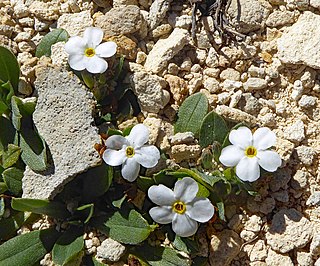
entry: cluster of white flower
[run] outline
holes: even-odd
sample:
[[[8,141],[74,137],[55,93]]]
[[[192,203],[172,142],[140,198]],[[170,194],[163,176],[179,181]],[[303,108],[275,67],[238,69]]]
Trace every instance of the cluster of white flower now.
[[[195,234],[198,228],[198,222],[204,223],[210,220],[214,213],[214,207],[209,199],[196,197],[199,188],[197,182],[188,176],[176,182],[173,190],[161,184],[149,187],[148,194],[150,200],[159,206],[151,208],[149,212],[153,220],[161,224],[167,224],[172,223],[172,229],[178,236],[187,237]],[[276,135],[267,127],[257,129],[254,134],[246,127],[240,127],[230,132],[229,139],[232,145],[223,148],[219,159],[222,164],[228,167],[235,167],[236,174],[241,180],[252,182],[256,180],[260,177],[260,167],[267,171],[272,172],[276,171],[281,164],[281,157],[274,151],[268,150],[276,143]],[[157,165],[160,158],[160,151],[153,145],[148,145],[149,135],[148,128],[141,123],[133,127],[129,135],[125,137],[118,135],[114,135],[108,138],[105,143],[106,149],[102,156],[104,161],[111,166],[122,166],[121,173],[124,179],[133,182],[138,177],[140,169],[140,165],[147,168],[151,168]],[[80,71],[85,69],[92,73],[102,73],[106,71],[108,67],[107,63],[103,58],[112,56],[116,53],[117,45],[113,42],[107,42],[100,44],[103,38],[103,30],[91,27],[85,30],[83,38],[77,36],[71,37],[65,45],[65,49],[69,56],[69,64],[72,69]]]

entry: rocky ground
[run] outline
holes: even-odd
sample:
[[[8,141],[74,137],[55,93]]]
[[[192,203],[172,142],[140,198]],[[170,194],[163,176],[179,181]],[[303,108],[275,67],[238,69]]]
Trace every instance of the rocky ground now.
[[[51,58],[35,58],[35,49],[41,38],[52,28],[63,28],[71,35],[81,35],[86,27],[95,26],[104,29],[106,40],[112,40],[118,43],[118,53],[126,55],[129,71],[127,81],[137,96],[145,119],[143,123],[151,129],[150,142],[165,151],[173,162],[186,166],[193,163],[200,157],[201,149],[194,138],[186,134],[174,137],[173,126],[178,108],[187,96],[199,91],[207,96],[211,108],[224,117],[236,121],[244,121],[253,126],[267,126],[277,133],[278,140],[276,148],[283,160],[283,165],[274,175],[261,179],[257,183],[259,195],[254,198],[237,200],[227,206],[226,216],[229,222],[213,224],[203,236],[203,253],[209,255],[210,265],[249,265],[254,266],[273,265],[298,265],[303,266],[320,265],[320,167],[319,163],[320,141],[320,0],[233,0],[228,11],[228,17],[237,31],[247,36],[245,40],[226,45],[219,51],[212,46],[215,41],[219,46],[220,38],[214,34],[213,21],[209,16],[197,22],[196,42],[191,38],[192,6],[188,1],[149,0],[115,0],[111,1],[69,0],[36,1],[28,0],[0,0],[0,44],[10,48],[17,55],[22,74],[18,91],[25,96],[38,96],[38,105],[34,117],[35,125],[50,147],[57,169],[54,173],[48,172],[51,181],[45,181],[27,169],[24,180],[24,197],[43,198],[52,198],[61,190],[62,186],[75,176],[100,162],[99,156],[91,147],[100,140],[95,129],[82,126],[93,123],[92,112],[94,104],[91,96],[67,70],[67,58],[61,42],[53,45]],[[122,248],[119,243],[104,243],[103,238],[89,233],[86,242],[87,250],[92,253],[111,246],[121,254]],[[59,113],[55,104],[66,105],[65,113]],[[53,129],[58,127],[64,138],[52,135]],[[119,125],[119,129],[138,121],[133,119]],[[49,265],[50,257],[42,260],[42,265]],[[76,116],[67,116],[72,110],[77,110]],[[54,91],[55,83],[59,84],[59,90]],[[33,227],[39,229],[41,222]]]

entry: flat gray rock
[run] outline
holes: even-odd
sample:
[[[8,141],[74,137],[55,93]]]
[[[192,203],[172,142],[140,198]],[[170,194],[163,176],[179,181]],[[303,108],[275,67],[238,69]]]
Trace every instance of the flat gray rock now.
[[[97,128],[91,125],[94,123],[92,115],[94,104],[93,95],[80,83],[78,78],[66,71],[53,68],[46,67],[38,70],[35,85],[38,95],[38,101],[33,117],[34,123],[39,133],[45,140],[51,155],[51,163],[48,170],[42,173],[34,172],[27,166],[23,180],[23,198],[51,199],[62,190],[64,185],[71,180],[77,175],[86,171],[90,168],[100,164],[101,160],[98,154],[94,148],[94,144],[100,142]]]

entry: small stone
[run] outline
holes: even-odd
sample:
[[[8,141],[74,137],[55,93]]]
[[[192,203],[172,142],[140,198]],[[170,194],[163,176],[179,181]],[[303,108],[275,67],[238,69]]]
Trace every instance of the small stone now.
[[[220,70],[219,68],[206,68],[203,73],[205,75],[213,78],[217,78],[219,76]]]
[[[158,73],[167,67],[168,62],[188,43],[189,36],[189,32],[185,29],[175,28],[168,38],[158,40],[151,51],[148,55],[145,65],[146,70],[154,73]]]
[[[282,26],[294,23],[295,21],[295,13],[290,11],[282,11],[276,10],[268,16],[268,18],[266,22],[266,25],[269,27],[275,27]]]
[[[232,0],[229,8],[228,13],[231,19],[231,23],[236,26],[238,31],[242,33],[248,33],[260,29],[264,26],[272,8],[272,7],[267,1],[263,0],[257,1],[259,0],[239,0],[241,1]]]
[[[203,77],[201,73],[192,73],[193,77],[189,80],[188,85],[187,84],[189,95],[195,94],[194,93],[199,90],[203,83]]]
[[[269,249],[268,254],[266,260],[267,266],[279,266],[283,265],[288,266],[294,266],[294,265],[290,257],[286,254],[280,254],[276,252],[271,249]]]
[[[175,27],[187,29],[189,29],[192,23],[192,16],[186,15],[181,15],[183,16],[176,17],[175,20]]]
[[[238,104],[239,108],[245,112],[255,116],[259,113],[262,107],[262,106],[258,99],[251,95],[253,94],[250,93],[243,93],[241,98]]]
[[[289,161],[294,150],[295,145],[291,142],[285,139],[277,138],[276,147],[276,151],[280,156],[283,162],[283,165],[285,165],[285,163]]]
[[[137,33],[142,37],[145,37],[147,33],[146,23],[144,17],[141,15],[139,7],[134,5],[128,5],[130,6],[117,7],[113,8],[104,15],[102,15],[96,18],[94,25],[103,29],[106,36],[125,35]]]
[[[291,170],[287,168],[281,168],[274,172],[272,178],[272,179],[269,184],[269,186],[272,192],[274,192],[278,191],[282,188],[283,189],[287,189],[288,185],[287,185],[291,178]]]
[[[139,64],[143,64],[145,61],[147,57],[147,56],[144,52],[140,51],[138,51],[137,54],[136,59],[136,63]]]
[[[155,145],[158,138],[158,136],[160,132],[161,128],[161,124],[162,120],[156,117],[154,117],[148,116],[143,122],[144,125],[148,127],[149,131],[149,144],[154,145]]]
[[[64,42],[60,42],[53,44],[51,47],[51,56],[52,64],[54,65],[67,67],[68,65],[68,55],[64,48],[65,44]]]
[[[109,262],[116,262],[120,260],[120,259],[124,254],[126,249],[125,246],[118,242],[110,238],[107,238],[107,239],[103,241],[99,247],[97,249],[97,257],[100,258],[107,260]]]
[[[199,158],[201,151],[201,147],[198,145],[194,145],[178,144],[180,145],[176,145],[172,146],[170,154],[171,155],[170,157],[177,163],[179,163],[184,160],[196,159]]]
[[[320,206],[320,191],[315,191],[315,193],[314,191],[308,199],[306,203],[306,205],[311,206]]]
[[[261,204],[259,210],[260,212],[264,214],[268,214],[272,212],[275,207],[275,200],[273,198],[269,197],[265,199],[261,202]]]
[[[219,56],[215,49],[212,46],[209,50],[208,55],[206,61],[206,65],[210,68],[215,68],[219,66]]]
[[[135,60],[137,55],[137,46],[136,42],[131,39],[130,38],[123,35],[118,35],[120,36],[113,36],[102,39],[105,41],[112,41],[116,43],[117,45],[117,53],[122,55],[126,57],[124,58],[131,60]]]
[[[229,79],[225,80],[222,84],[223,89],[227,91],[233,91],[237,89],[241,89],[243,85],[244,84],[240,81],[227,80]]]
[[[58,28],[61,28],[66,30],[70,36],[83,36],[84,30],[88,27],[92,27],[93,25],[93,19],[91,18],[91,14],[89,10],[85,11],[83,11],[78,13],[70,14],[63,14],[58,18],[57,25]]]
[[[31,85],[25,78],[26,77],[20,77],[18,87],[19,94],[20,93],[24,95],[29,96],[32,94],[33,90],[32,86]]]
[[[225,118],[235,122],[245,122],[249,124],[250,125],[254,125],[258,122],[257,121],[255,117],[240,110],[223,105],[219,105],[221,106],[217,106],[216,111],[217,113]]]
[[[291,98],[296,101],[299,100],[302,95],[304,88],[302,83],[301,80],[296,80],[293,85],[293,89],[291,94]]]
[[[320,258],[318,258],[315,263],[314,266],[320,266]]]
[[[305,170],[297,170],[297,171],[294,175],[291,180],[291,187],[295,189],[295,190],[299,190],[305,188],[308,184],[308,180],[310,176],[310,174]]]
[[[220,232],[219,232],[212,236],[210,244],[210,252],[209,257],[210,265],[220,266],[224,266],[229,265],[229,264],[240,252],[240,248],[242,244],[242,241],[238,235],[238,234],[231,230],[224,230]]]
[[[136,72],[131,75],[131,83],[134,91],[137,97],[142,110],[148,112],[154,113],[158,113],[168,102],[168,100],[165,94],[165,90],[164,89],[167,85],[166,81],[162,78],[156,75],[152,75],[145,72]]]
[[[170,24],[163,24],[161,25],[160,25],[153,30],[152,29],[151,36],[154,38],[158,38],[164,35],[165,35],[169,34],[172,30],[172,28]]]
[[[169,138],[169,139],[172,145],[183,144],[189,144],[194,142],[194,134],[191,132],[186,132],[180,133],[181,132],[177,133],[174,136],[170,137]]]
[[[29,10],[31,14],[32,14],[39,19],[44,20],[50,21],[53,20],[57,20],[59,17],[59,9],[58,2],[52,1],[47,2],[39,1],[32,1],[31,5],[29,6]]]
[[[227,80],[239,81],[240,79],[240,73],[238,71],[231,68],[228,68],[224,70],[220,73],[220,79],[225,80],[229,79]]]
[[[183,101],[188,95],[188,90],[187,83],[181,78],[177,76],[167,74],[167,75],[164,76],[164,79],[168,82],[170,91],[172,95],[173,98],[177,104],[181,104]]]
[[[287,190],[281,190],[276,192],[275,192],[271,194],[274,199],[280,202],[286,203],[289,202],[289,195]]]
[[[257,78],[249,78],[243,85],[246,91],[252,91],[259,90],[263,89],[267,87],[268,83],[265,79]]]
[[[303,251],[297,251],[297,262],[299,266],[308,266],[313,265],[313,260],[311,254]]]
[[[317,98],[313,96],[303,95],[299,101],[298,103],[301,108],[310,108],[315,106],[317,102]]]
[[[121,7],[131,5],[138,5],[138,1],[136,0],[113,0],[113,7]]]
[[[159,25],[160,25],[161,21],[165,18],[166,14],[170,7],[170,1],[168,0],[156,0],[152,2],[152,3],[149,10],[149,14],[147,22],[150,29],[152,30]]]
[[[298,120],[293,124],[285,128],[284,133],[285,138],[293,142],[298,143],[305,139],[304,124],[302,120]]]
[[[320,255],[320,233],[316,232],[314,235],[310,245],[310,251],[311,255],[315,257],[319,255]]]
[[[313,228],[311,223],[299,212],[292,208],[290,209],[283,209],[276,213],[273,217],[272,223],[267,232],[266,237],[268,245],[270,245],[272,249],[281,253],[286,253],[296,248],[302,248],[308,244],[312,237],[313,232]]]
[[[316,154],[315,150],[311,147],[310,147],[303,145],[296,148],[297,154],[300,161],[307,166],[310,166],[312,164],[314,157]]]
[[[93,127],[94,122],[92,116],[94,105],[93,95],[83,86],[75,75],[70,76],[69,72],[52,68],[45,67],[37,69],[37,79],[35,83],[35,87],[39,95],[36,108],[33,114],[33,121],[39,133],[44,139],[50,151],[53,163],[49,165],[49,169],[43,173],[34,172],[28,167],[26,168],[22,182],[24,198],[51,199],[62,190],[63,186],[77,175],[86,171],[91,168],[100,164],[101,160],[99,155],[94,148],[94,143],[100,143],[100,139],[97,128]]]
[[[263,240],[258,240],[253,246],[250,252],[249,253],[250,260],[251,262],[256,261],[263,261],[266,259],[268,250]]]

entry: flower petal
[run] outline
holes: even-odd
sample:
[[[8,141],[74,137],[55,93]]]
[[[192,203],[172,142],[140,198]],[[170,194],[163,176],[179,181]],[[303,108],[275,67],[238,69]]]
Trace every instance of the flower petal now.
[[[145,125],[141,124],[136,124],[132,129],[129,135],[130,136],[127,136],[128,141],[135,147],[133,148],[138,148],[142,146],[149,141],[149,130]]]
[[[229,135],[229,139],[232,144],[237,146],[243,149],[247,149],[245,148],[252,145],[252,134],[250,129],[246,127],[239,127],[238,129],[234,130],[231,131]]]
[[[97,46],[95,50],[97,55],[101,57],[110,57],[114,55],[116,53],[117,49],[117,44],[114,42],[106,42]]]
[[[150,168],[156,166],[160,158],[160,153],[156,146],[152,145],[145,145],[140,148],[135,149],[135,153],[134,157],[138,163],[140,163],[143,167]]]
[[[122,149],[123,145],[129,146],[127,139],[125,137],[118,135],[112,135],[106,140],[105,144],[107,148],[118,150]]]
[[[85,69],[87,61],[85,56],[84,55],[76,54],[70,54],[68,60],[70,67],[75,70],[80,71]]]
[[[253,145],[256,149],[260,150],[264,150],[270,148],[270,147],[275,145],[276,141],[276,134],[268,128],[266,127],[262,127],[264,128],[259,128],[254,132],[253,137]]]
[[[180,200],[185,203],[188,203],[194,200],[194,198],[195,198],[199,188],[197,182],[193,179],[189,177],[185,177],[181,180],[179,180],[175,183],[174,190],[175,199]]]
[[[101,73],[105,72],[106,71],[108,67],[108,63],[103,59],[95,55],[95,56],[89,58],[88,56],[88,59],[86,63],[86,68],[88,71],[89,72],[94,74]]]
[[[242,149],[235,145],[231,145],[222,149],[221,155],[220,155],[219,159],[222,164],[229,167],[237,165],[241,159],[245,156],[244,151]]]
[[[179,214],[175,214],[172,223],[172,228],[174,232],[178,235],[182,237],[187,237],[191,236],[195,234],[198,228],[198,223],[190,218],[186,215],[185,214],[181,215]]]
[[[175,201],[175,199],[173,191],[167,187],[161,184],[157,185],[154,185],[149,188],[148,192],[148,196],[152,202],[158,205],[164,206],[168,206],[172,207],[172,206]]]
[[[72,36],[74,37],[70,37],[69,39],[66,43],[64,47],[66,52],[71,55],[71,54],[75,54],[84,55],[84,52],[86,48],[86,44],[82,37],[76,36]]]
[[[150,209],[149,213],[152,219],[156,222],[162,224],[166,224],[171,223],[174,216],[174,213],[173,213],[171,208],[167,206],[163,206],[159,207],[154,207]]]
[[[102,30],[100,28],[90,27],[88,28],[86,28],[85,32],[84,30],[84,34],[83,38],[87,44],[88,47],[92,48],[96,48],[101,42],[104,34]]]
[[[197,198],[189,205],[187,205],[187,208],[186,213],[190,218],[199,222],[204,223],[210,220],[212,217],[214,213],[214,207],[208,198]]]
[[[121,172],[124,179],[128,180],[129,182],[133,182],[138,176],[140,169],[140,167],[139,163],[136,162],[134,158],[127,158],[127,159],[122,166]]]
[[[252,182],[256,180],[260,177],[260,170],[258,162],[258,158],[256,157],[251,158],[247,157],[243,157],[240,161],[236,167],[236,173],[239,178],[243,181],[247,181]]]
[[[103,159],[108,165],[113,166],[118,166],[124,163],[127,157],[126,156],[125,149],[120,150],[106,149],[103,154]]]
[[[273,172],[277,170],[277,168],[281,166],[282,162],[280,157],[279,154],[274,151],[271,151],[267,150],[265,151],[258,151],[257,157],[259,158],[258,162],[260,166],[264,169],[269,172]]]

